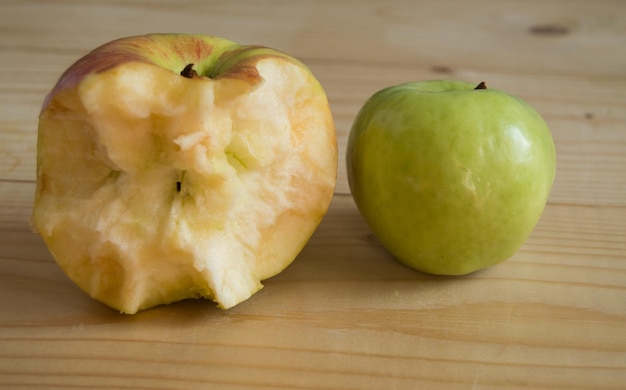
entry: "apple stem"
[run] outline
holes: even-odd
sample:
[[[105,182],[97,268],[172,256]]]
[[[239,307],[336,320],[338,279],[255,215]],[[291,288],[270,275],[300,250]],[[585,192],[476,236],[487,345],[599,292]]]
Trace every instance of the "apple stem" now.
[[[182,71],[181,70],[180,75],[187,78],[191,78],[198,77],[198,76],[197,72],[193,69],[194,64],[193,63],[189,63],[191,64],[186,65]]]
[[[487,89],[486,83],[483,81],[484,82],[480,82],[474,89],[474,90]]]

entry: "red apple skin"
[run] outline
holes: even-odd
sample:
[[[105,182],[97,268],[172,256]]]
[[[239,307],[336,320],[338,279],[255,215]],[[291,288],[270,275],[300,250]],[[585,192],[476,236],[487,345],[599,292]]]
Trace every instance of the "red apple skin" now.
[[[127,37],[118,39],[105,44],[95,49],[77,61],[64,72],[52,90],[46,97],[42,106],[42,112],[47,108],[52,98],[62,90],[74,87],[91,74],[103,72],[115,66],[130,62],[143,62],[156,65],[180,73],[188,64],[194,64],[193,68],[199,76],[215,78],[223,76],[242,79],[254,84],[259,81],[254,64],[262,57],[269,56],[280,57],[304,66],[295,59],[277,50],[255,45],[241,45],[225,39],[213,36],[204,36],[184,34],[151,34],[147,35]]]

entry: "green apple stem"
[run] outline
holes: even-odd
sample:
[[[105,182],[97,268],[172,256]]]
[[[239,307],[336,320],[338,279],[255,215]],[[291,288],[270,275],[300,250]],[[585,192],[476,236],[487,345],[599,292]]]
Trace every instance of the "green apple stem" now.
[[[480,82],[474,89],[475,90],[487,89],[486,83],[483,81],[484,82]]]
[[[193,69],[194,64],[193,63],[189,63],[191,64],[186,65],[182,71],[180,73],[181,76],[188,78],[193,78],[198,77],[198,76],[197,72]]]

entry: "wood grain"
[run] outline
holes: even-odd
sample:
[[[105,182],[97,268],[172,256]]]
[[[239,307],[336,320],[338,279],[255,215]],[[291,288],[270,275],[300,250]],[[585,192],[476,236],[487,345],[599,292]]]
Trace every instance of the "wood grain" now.
[[[68,0],[33,1],[0,1],[0,374],[0,388],[62,388],[239,389],[262,388],[317,389],[512,388],[621,389],[626,383],[626,105],[626,3],[621,1],[314,1],[141,1],[107,2]],[[91,49],[113,38],[156,31],[176,31],[220,35],[240,42],[261,44],[287,51],[307,63],[325,87],[336,119],[340,158],[338,184],[330,212],[298,258],[285,272],[265,282],[265,288],[251,299],[226,312],[205,301],[185,301],[125,317],[88,298],[64,276],[37,235],[29,227],[35,171],[37,115],[44,97],[66,66]],[[358,213],[348,190],[343,155],[352,120],[365,100],[378,89],[401,82],[445,77],[487,83],[490,87],[506,90],[529,101],[546,119],[554,135],[558,157],[556,184],[541,222],[523,248],[507,262],[469,276],[457,278],[431,277],[403,267],[380,245]]]

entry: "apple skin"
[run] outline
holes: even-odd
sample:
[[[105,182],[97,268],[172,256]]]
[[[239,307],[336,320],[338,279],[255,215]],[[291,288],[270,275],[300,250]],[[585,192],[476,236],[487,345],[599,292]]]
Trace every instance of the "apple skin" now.
[[[337,146],[333,118],[323,87],[304,64],[283,52],[261,46],[241,45],[219,37],[182,34],[152,34],[119,39],[96,48],[67,69],[44,100],[39,119],[37,150],[37,180],[31,226],[40,234],[62,271],[87,294],[111,307],[127,314],[189,298],[212,298],[223,310],[239,304],[262,288],[262,281],[279,273],[295,259],[326,214],[336,186]]]
[[[217,36],[184,34],[173,34],[151,34],[121,38],[100,46],[78,60],[64,72],[44,101],[42,112],[49,106],[50,100],[62,90],[77,86],[84,78],[92,74],[102,72],[125,63],[142,62],[180,73],[190,63],[198,75],[216,79],[225,74],[230,78],[239,78],[253,84],[259,81],[254,65],[262,56],[275,56],[303,65],[293,57],[274,49],[253,45],[242,45]]]
[[[494,89],[474,89],[477,85],[458,81],[433,80],[391,86],[375,93],[361,108],[350,132],[346,155],[348,179],[356,205],[378,239],[398,260],[415,269],[436,275],[464,275],[501,262],[516,253],[532,232],[541,217],[554,181],[556,166],[555,148],[550,131],[541,116],[521,99]]]

